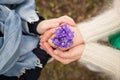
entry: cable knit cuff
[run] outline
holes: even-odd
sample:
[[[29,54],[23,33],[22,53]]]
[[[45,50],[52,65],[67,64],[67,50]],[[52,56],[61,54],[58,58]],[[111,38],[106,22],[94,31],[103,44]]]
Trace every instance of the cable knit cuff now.
[[[120,76],[120,68],[119,70],[120,66],[120,51],[107,46],[102,45],[97,43],[90,43],[86,44],[84,51],[81,57],[80,62],[84,63],[85,64],[91,64],[100,68],[100,69],[109,73],[109,72],[113,74],[117,74],[118,75],[119,74]]]

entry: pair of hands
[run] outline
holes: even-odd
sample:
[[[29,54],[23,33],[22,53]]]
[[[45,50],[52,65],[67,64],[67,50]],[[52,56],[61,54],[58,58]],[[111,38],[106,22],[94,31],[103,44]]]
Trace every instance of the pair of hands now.
[[[83,42],[82,35],[81,35],[79,30],[76,26],[75,22],[70,17],[66,16],[63,16],[61,17],[48,20],[43,20],[45,21],[40,22],[37,28],[37,32],[43,35],[39,37],[41,38],[40,44],[40,48],[44,50],[55,59],[59,61],[64,64],[67,64],[76,60],[80,59],[80,57],[84,49],[84,45],[85,46]],[[61,25],[62,24],[65,23],[69,25],[71,30],[74,32],[73,44],[69,49],[65,50],[60,49],[53,45],[51,40],[52,36],[54,36],[55,29]],[[56,49],[53,49],[54,48]]]

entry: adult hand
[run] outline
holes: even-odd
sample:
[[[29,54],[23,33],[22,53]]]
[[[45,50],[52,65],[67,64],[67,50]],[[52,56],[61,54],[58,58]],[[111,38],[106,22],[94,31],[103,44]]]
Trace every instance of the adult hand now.
[[[84,49],[84,46],[86,45],[82,44],[72,48],[67,51],[62,51],[58,49],[53,50],[49,45],[47,42],[43,43],[42,45],[45,51],[47,51],[47,53],[53,57],[55,59],[64,64],[68,64],[79,59],[80,59],[81,56]]]
[[[60,26],[60,24],[66,23],[72,26],[75,26],[76,25],[73,19],[67,16],[62,16],[58,18],[48,19],[50,20],[44,20],[38,24],[37,28],[37,32],[40,34],[42,34],[48,30],[52,28],[54,28]]]
[[[45,32],[43,36],[42,35],[41,43],[40,44],[42,49],[43,49],[54,58],[64,64],[67,64],[76,60],[79,59],[84,49],[84,44],[80,44],[75,47],[73,47],[67,51],[63,51],[58,49],[53,50],[53,48],[49,45],[48,40],[54,33],[55,31],[55,29],[51,29],[51,30]],[[78,38],[77,36],[76,38]]]
[[[46,42],[48,42],[51,47],[55,48],[59,48],[61,50],[68,50],[70,48],[62,48],[55,46],[52,42],[52,38],[54,37],[54,33],[56,29],[55,28],[50,30],[49,30],[44,33],[42,38],[41,39],[41,43]],[[80,44],[84,43],[83,40],[82,35],[80,33],[79,29],[76,27],[69,26],[69,28],[70,28],[72,32],[74,32],[73,45],[69,47],[71,48]]]

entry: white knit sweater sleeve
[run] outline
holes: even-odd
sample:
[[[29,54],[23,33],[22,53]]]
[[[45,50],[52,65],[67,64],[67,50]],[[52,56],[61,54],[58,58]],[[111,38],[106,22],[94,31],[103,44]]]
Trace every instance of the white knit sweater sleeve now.
[[[101,68],[102,70],[107,72],[108,73],[114,74],[114,76],[118,77],[118,80],[119,80],[120,80],[120,50],[113,49],[113,48],[96,43],[94,42],[100,39],[118,31],[120,31],[120,8],[117,6],[120,6],[120,0],[114,0],[114,4],[113,7],[100,15],[99,15],[96,17],[95,17],[89,21],[85,22],[83,22],[77,25],[77,26],[79,29],[82,35],[84,41],[86,45],[85,46],[84,52],[83,53],[80,59],[80,62],[84,63],[86,63],[84,64],[89,63],[96,66]],[[117,79],[115,79],[113,80],[117,80]]]
[[[118,10],[118,9],[120,10],[116,4],[115,6],[105,12],[104,12],[100,15],[97,16],[88,21],[84,22],[81,23],[76,26],[79,28],[79,29],[82,35],[85,42],[95,41],[100,39],[113,33],[117,32],[119,30],[120,32],[120,14]],[[120,0],[116,0],[114,1],[119,1],[119,2],[120,3],[120,1]],[[119,3],[119,6],[120,6],[120,4]]]
[[[113,74],[115,76],[119,77],[119,79],[120,80],[120,79],[119,75],[120,77],[120,51],[107,46],[102,45],[97,43],[88,43],[87,45],[86,43],[85,49],[79,61],[86,64],[91,64],[97,67],[101,68],[101,69],[109,74]]]

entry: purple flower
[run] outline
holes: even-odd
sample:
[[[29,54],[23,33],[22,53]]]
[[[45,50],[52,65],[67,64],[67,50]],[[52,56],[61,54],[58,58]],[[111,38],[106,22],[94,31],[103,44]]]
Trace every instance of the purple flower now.
[[[72,47],[74,35],[74,32],[72,32],[67,24],[63,24],[61,25],[60,26],[60,27],[56,29],[55,34],[55,35],[52,39],[52,43],[56,46],[62,48],[69,48],[71,45]]]

